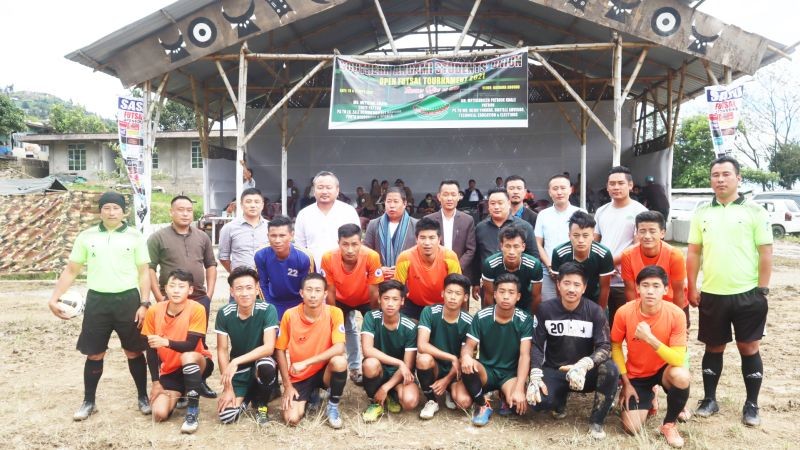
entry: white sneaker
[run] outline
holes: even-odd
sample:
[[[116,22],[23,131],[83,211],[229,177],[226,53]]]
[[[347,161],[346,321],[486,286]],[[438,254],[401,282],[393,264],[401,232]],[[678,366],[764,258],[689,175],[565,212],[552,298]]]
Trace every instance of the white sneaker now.
[[[602,425],[598,424],[590,424],[589,433],[589,435],[593,438],[597,440],[600,440],[605,439],[606,435]]]
[[[445,391],[445,406],[449,409],[454,411],[457,407],[451,396],[450,391]]]
[[[428,400],[424,406],[420,413],[420,418],[424,420],[428,420],[434,417],[435,413],[439,411],[439,404],[434,400]]]

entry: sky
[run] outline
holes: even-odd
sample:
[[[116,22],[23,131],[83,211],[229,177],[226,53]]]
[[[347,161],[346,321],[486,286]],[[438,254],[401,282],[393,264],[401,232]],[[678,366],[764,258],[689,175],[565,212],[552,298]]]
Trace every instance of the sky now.
[[[0,88],[13,84],[16,91],[26,90],[49,93],[85,106],[88,110],[112,119],[116,111],[116,96],[126,92],[119,80],[63,58],[66,54],[86,46],[123,27],[173,2],[162,0],[137,0],[133,2],[123,2],[104,0],[82,0],[74,2],[55,0],[26,0],[22,1],[2,1],[3,19],[0,24]],[[699,9],[724,21],[788,45],[800,41],[800,28],[797,23],[800,12],[800,3],[796,0],[707,0]],[[794,63],[800,66],[800,51]]]

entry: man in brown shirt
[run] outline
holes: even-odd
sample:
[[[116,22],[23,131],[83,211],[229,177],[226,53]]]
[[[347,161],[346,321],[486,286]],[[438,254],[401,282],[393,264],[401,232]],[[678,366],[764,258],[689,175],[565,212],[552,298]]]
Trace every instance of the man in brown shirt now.
[[[211,300],[214,291],[217,275],[216,261],[211,241],[207,234],[192,226],[193,216],[193,203],[191,199],[182,195],[172,198],[170,212],[172,222],[169,227],[165,227],[152,234],[146,241],[150,257],[150,270],[151,290],[158,303],[167,300],[164,288],[168,280],[168,275],[175,269],[181,269],[192,274],[194,280],[192,292],[188,298],[201,304],[205,309],[207,322],[209,317]],[[203,389],[208,392],[201,393],[207,397],[216,397],[215,393],[203,382]]]

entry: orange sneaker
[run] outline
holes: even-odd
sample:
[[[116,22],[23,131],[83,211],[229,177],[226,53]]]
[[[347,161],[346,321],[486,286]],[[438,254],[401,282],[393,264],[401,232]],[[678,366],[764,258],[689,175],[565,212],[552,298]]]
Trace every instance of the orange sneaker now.
[[[678,431],[675,422],[671,423],[665,423],[659,428],[659,432],[665,437],[665,439],[670,446],[674,448],[682,448],[684,444],[684,440]]]

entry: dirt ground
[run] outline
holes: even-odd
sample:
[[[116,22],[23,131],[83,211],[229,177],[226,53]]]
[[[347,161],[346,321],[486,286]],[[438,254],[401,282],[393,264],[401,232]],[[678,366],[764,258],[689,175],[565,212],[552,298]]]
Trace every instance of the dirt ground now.
[[[82,401],[83,357],[74,349],[80,326],[79,320],[63,322],[53,317],[45,306],[53,282],[0,282],[0,359],[4,375],[0,380],[0,448],[222,448],[373,449],[377,447],[442,449],[601,448],[667,448],[655,431],[664,413],[648,423],[647,432],[634,437],[623,434],[618,415],[613,411],[606,424],[607,440],[597,443],[586,436],[590,396],[572,395],[568,404],[568,418],[558,421],[543,413],[510,418],[493,417],[489,426],[479,430],[470,425],[468,412],[442,410],[431,422],[418,420],[418,411],[386,416],[375,424],[364,424],[359,415],[367,403],[362,389],[348,384],[342,402],[344,429],[334,431],[326,426],[322,417],[308,417],[294,430],[279,423],[279,402],[270,405],[271,424],[260,429],[250,417],[234,425],[222,426],[216,421],[215,400],[201,399],[200,430],[189,437],[178,432],[184,416],[180,411],[166,423],[156,424],[135,409],[135,392],[118,339],[112,339],[98,393],[99,412],[83,423],[72,422],[72,414]],[[735,346],[729,346],[718,394],[723,411],[709,420],[694,419],[680,428],[690,448],[766,449],[796,448],[800,427],[800,326],[797,277],[800,272],[800,245],[780,243],[776,248],[768,329],[761,350],[765,365],[765,378],[760,400],[763,425],[758,429],[746,429],[739,421],[745,394]],[[697,312],[693,309],[690,347],[693,378],[691,407],[702,397],[702,381],[699,369],[703,348],[696,340]],[[221,289],[215,294],[214,309],[218,309],[227,297],[227,290]],[[212,387],[220,388],[217,372],[209,380]],[[228,287],[221,277],[219,287]],[[661,393],[661,406],[667,406]]]

